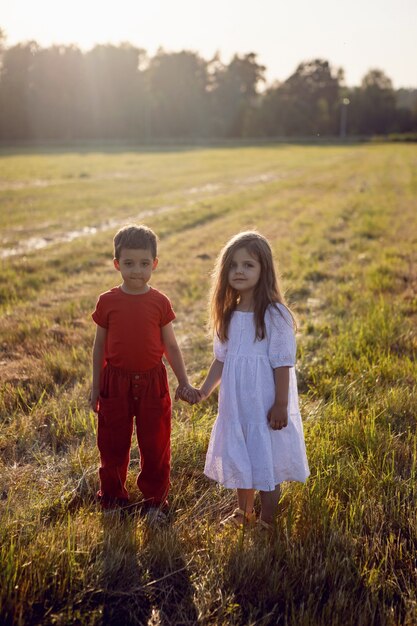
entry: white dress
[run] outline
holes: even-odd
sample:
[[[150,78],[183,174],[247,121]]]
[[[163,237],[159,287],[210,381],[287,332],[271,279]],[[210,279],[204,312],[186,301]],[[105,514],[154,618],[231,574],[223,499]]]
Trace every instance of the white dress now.
[[[302,424],[298,403],[297,381],[294,368],[296,347],[291,317],[285,306],[278,304],[279,310],[270,305],[265,313],[266,337],[261,341],[255,339],[254,313],[235,311],[232,316],[228,333],[230,339],[222,344],[216,337],[214,344],[214,357],[224,363],[220,388],[218,414],[211,435],[206,458],[204,473],[227,488],[238,488],[271,491],[281,482],[291,480],[304,482],[309,474]],[[275,386],[273,369],[282,366],[290,366],[288,413],[288,426],[280,430],[272,430],[267,420],[267,414],[275,400]]]

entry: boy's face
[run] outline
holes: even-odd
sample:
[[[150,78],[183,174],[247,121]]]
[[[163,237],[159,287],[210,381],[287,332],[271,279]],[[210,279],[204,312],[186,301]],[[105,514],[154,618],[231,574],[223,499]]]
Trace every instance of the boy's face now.
[[[119,259],[114,259],[114,266],[120,272],[123,279],[122,289],[128,293],[137,294],[146,293],[149,288],[147,284],[151,277],[153,271],[156,267],[158,263],[158,259],[153,257],[150,249],[134,249],[122,248]]]

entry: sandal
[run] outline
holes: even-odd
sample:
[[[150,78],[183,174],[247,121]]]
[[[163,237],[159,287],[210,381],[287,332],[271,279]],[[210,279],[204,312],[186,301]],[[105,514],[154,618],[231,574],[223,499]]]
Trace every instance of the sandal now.
[[[220,525],[224,527],[229,526],[233,526],[240,527],[245,526],[248,524],[252,524],[255,520],[255,512],[248,513],[243,510],[237,507],[231,514],[220,522]]]

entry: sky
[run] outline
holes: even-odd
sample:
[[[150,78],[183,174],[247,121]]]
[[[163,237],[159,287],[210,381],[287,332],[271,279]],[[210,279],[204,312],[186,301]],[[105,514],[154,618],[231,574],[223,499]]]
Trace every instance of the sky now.
[[[346,85],[358,85],[368,69],[381,68],[393,82],[395,88],[406,87],[417,87],[417,0],[298,0],[116,0],[0,0],[0,27],[6,35],[6,46],[29,40],[36,40],[43,48],[55,44],[75,44],[86,52],[96,44],[128,42],[146,50],[151,57],[161,48],[168,52],[190,50],[198,53],[207,61],[219,51],[222,62],[228,63],[234,54],[256,53],[258,62],[266,66],[266,77],[268,84],[288,78],[300,62],[316,58],[327,59],[334,68],[344,68]]]

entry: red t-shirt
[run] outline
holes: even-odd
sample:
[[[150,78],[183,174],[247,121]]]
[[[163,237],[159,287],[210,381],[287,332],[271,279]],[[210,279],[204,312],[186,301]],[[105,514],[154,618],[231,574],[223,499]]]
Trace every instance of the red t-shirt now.
[[[131,371],[144,371],[155,367],[161,360],[164,350],[161,329],[176,317],[169,300],[164,294],[153,288],[143,294],[126,294],[119,286],[99,295],[95,310],[92,315],[93,320],[100,326],[107,329],[105,352],[105,358],[112,366]]]

